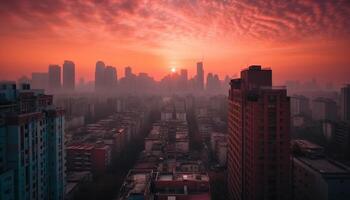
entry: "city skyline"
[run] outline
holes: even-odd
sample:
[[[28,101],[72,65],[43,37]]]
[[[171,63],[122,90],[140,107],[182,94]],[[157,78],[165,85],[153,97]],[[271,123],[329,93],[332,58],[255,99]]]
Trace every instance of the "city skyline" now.
[[[278,84],[290,79],[306,80],[310,76],[324,82],[332,80],[337,84],[345,83],[350,72],[348,66],[350,62],[346,54],[349,50],[349,6],[347,1],[297,1],[279,2],[191,1],[187,2],[169,1],[155,3],[136,1],[71,2],[59,1],[26,2],[22,1],[4,1],[0,3],[1,17],[0,23],[5,27],[1,32],[0,39],[2,45],[0,49],[1,79],[16,79],[33,71],[44,71],[49,64],[55,64],[67,59],[74,61],[76,65],[77,77],[83,77],[87,80],[94,80],[94,63],[98,60],[103,60],[120,69],[130,65],[137,72],[146,72],[158,80],[172,68],[187,68],[191,77],[195,72],[194,62],[203,61],[206,67],[206,72],[217,72],[221,78],[225,75],[236,75],[245,66],[256,64],[273,67]]]
[[[97,200],[312,200],[350,200],[350,56],[350,0],[102,0],[0,0],[0,200]]]

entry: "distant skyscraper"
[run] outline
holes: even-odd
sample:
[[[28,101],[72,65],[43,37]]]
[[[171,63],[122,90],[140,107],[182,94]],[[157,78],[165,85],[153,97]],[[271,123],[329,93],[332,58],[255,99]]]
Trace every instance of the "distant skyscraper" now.
[[[14,199],[18,200],[37,199],[45,199],[60,200],[64,199],[64,195],[65,187],[64,182],[65,178],[64,133],[64,113],[62,109],[57,109],[52,106],[53,98],[51,95],[46,95],[37,91],[31,91],[29,84],[23,84],[20,89],[16,89],[16,83],[0,83],[0,100],[1,104],[0,113],[0,192],[0,199]]]
[[[275,200],[282,200],[289,199],[290,179],[290,138],[289,134],[290,120],[290,101],[285,88],[280,88],[272,87],[272,70],[268,69],[262,69],[261,66],[252,66],[241,72],[241,78],[231,80],[231,88],[229,92],[229,108],[228,131],[229,135],[228,146],[228,184],[229,196],[231,200],[258,200],[262,199]]]
[[[180,74],[179,87],[182,92],[184,92],[188,90],[188,73],[187,69],[181,69]]]
[[[96,65],[95,74],[95,91],[100,91],[104,88],[105,84],[105,78],[104,80],[105,72],[105,66],[104,62],[100,61],[97,61]]]
[[[125,72],[125,77],[128,78],[130,78],[132,75],[132,68],[128,66],[129,67],[125,67],[125,71],[124,74]]]
[[[220,92],[221,88],[221,83],[218,75],[216,74],[208,73],[207,78],[206,87],[206,91],[213,94],[214,93],[216,93]]]
[[[105,81],[106,87],[111,88],[115,87],[117,82],[117,71],[115,67],[111,66],[107,66],[105,69]]]
[[[49,85],[49,89],[52,91],[56,90],[61,88],[61,67],[58,65],[50,65],[49,68],[48,73]]]
[[[187,69],[181,69],[180,74],[181,80],[183,81],[187,81],[188,79],[188,73]]]
[[[48,73],[45,73],[33,72],[32,75],[31,87],[34,89],[49,89],[47,88],[48,82]]]
[[[341,118],[343,121],[347,121],[350,122],[350,84],[349,84],[342,88],[341,89],[341,106],[340,104],[341,112]]]
[[[214,77],[212,73],[208,73],[207,77],[206,88],[207,91],[212,91],[213,89],[213,81]]]
[[[196,76],[197,88],[195,89],[202,90],[204,89],[204,77],[203,62],[198,62],[197,65],[197,74]]]
[[[75,86],[75,64],[71,61],[65,60],[63,66],[63,89],[68,90],[74,90]]]

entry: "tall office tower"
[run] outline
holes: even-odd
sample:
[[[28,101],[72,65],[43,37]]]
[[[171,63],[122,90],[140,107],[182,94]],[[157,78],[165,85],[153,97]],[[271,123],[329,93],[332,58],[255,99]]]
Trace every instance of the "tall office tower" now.
[[[49,85],[49,89],[52,91],[54,91],[61,88],[61,67],[58,65],[49,65],[48,76]]]
[[[105,78],[104,80],[105,72],[105,66],[104,62],[100,61],[97,61],[96,65],[95,74],[95,91],[99,91],[103,90],[103,89],[105,86]]]
[[[216,93],[220,91],[221,87],[221,83],[219,78],[217,74],[208,73],[207,78],[206,87],[206,91],[210,93]]]
[[[63,66],[63,89],[71,91],[75,89],[75,64],[71,61],[65,60]]]
[[[105,81],[106,87],[111,88],[115,87],[117,82],[117,71],[115,67],[111,66],[107,66],[105,69]]]
[[[207,75],[206,88],[207,91],[211,91],[213,88],[212,89],[213,85],[213,77],[214,77],[212,73],[208,73]]]
[[[350,122],[350,84],[349,84],[342,88],[341,89],[341,106],[340,104],[341,111],[340,109],[341,114],[341,118],[343,121],[347,121]]]
[[[188,73],[187,69],[181,69],[180,74],[181,80],[184,81],[188,81]]]
[[[187,90],[188,88],[188,73],[187,69],[181,69],[180,74],[180,88],[183,92]]]
[[[132,68],[128,66],[129,67],[125,67],[125,72],[124,73],[126,78],[130,78],[132,75]]]
[[[290,150],[289,152],[290,140],[289,132],[290,124],[290,101],[285,88],[279,87],[272,87],[272,69],[262,69],[261,66],[251,66],[241,72],[241,78],[231,80],[231,87],[229,93],[229,102],[228,131],[229,135],[228,148],[228,184],[229,196],[231,200],[252,200],[259,199],[274,200],[278,199],[282,200],[289,199],[290,174]]]
[[[32,78],[31,87],[34,89],[49,89],[47,88],[48,82],[48,73],[44,73],[34,72],[32,74]]]
[[[203,62],[198,62],[197,65],[197,74],[196,76],[197,88],[195,89],[199,90],[203,90],[204,88],[204,77]]]
[[[31,90],[29,84],[23,84],[20,89],[16,89],[16,84],[9,82],[2,82],[0,85],[0,100],[1,104],[0,113],[0,199],[9,199],[24,200],[31,199],[35,200],[48,199],[60,200],[64,199],[65,162],[64,149],[64,111],[53,106],[53,96],[44,94],[41,90]]]

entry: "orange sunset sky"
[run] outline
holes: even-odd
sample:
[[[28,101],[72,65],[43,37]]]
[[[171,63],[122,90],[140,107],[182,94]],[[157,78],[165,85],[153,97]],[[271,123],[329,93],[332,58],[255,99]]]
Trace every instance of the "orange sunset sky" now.
[[[339,85],[350,81],[350,0],[273,0],[269,1],[239,0],[234,1],[226,0],[108,0],[1,0],[0,7],[0,79],[16,79],[23,75],[30,77],[31,72],[46,72],[49,64],[63,64],[63,60],[73,60],[76,65],[77,80],[82,76],[87,80],[93,80],[96,60],[103,60],[106,64],[117,67],[119,77],[123,76],[124,66],[131,66],[135,72],[146,72],[158,80],[169,72],[172,67],[189,69],[189,76],[195,75],[195,62],[203,60],[205,72],[219,73],[220,77],[238,74],[240,70],[251,64],[260,64],[273,69],[275,83],[282,83],[286,80],[294,79],[303,81],[313,78],[326,82],[331,81]]]

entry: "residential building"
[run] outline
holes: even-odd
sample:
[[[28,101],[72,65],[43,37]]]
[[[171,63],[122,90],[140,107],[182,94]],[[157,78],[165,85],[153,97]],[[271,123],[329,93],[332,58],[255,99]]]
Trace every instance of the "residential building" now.
[[[117,71],[115,67],[111,66],[107,66],[105,69],[105,75],[104,75],[106,87],[112,89],[114,88],[115,89],[117,82]]]
[[[231,88],[229,92],[228,141],[228,182],[229,198],[237,200],[270,199],[289,199],[290,191],[290,153],[289,144],[290,138],[289,134],[290,122],[290,100],[284,87],[272,87],[272,69],[264,69],[259,66],[251,66],[241,72],[241,78],[231,80]]]
[[[347,121],[350,122],[350,83],[342,88],[341,89],[341,93],[340,110],[341,118],[343,121]]]
[[[35,199],[43,199],[62,200],[64,196],[65,173],[64,132],[64,110],[52,107],[52,102],[53,96],[44,94],[43,90],[31,90],[29,84],[23,84],[18,90],[15,83],[8,82],[4,82],[0,84],[0,99],[1,103],[0,112],[0,185],[1,193],[1,199],[14,199],[18,200]]]
[[[88,171],[96,173],[105,172],[108,167],[110,163],[111,159],[111,148],[107,145],[98,143],[96,144],[82,144],[70,145],[66,148],[67,154],[67,167],[68,171]]]
[[[65,60],[63,66],[63,89],[67,91],[73,91],[75,88],[75,64],[71,61]]]
[[[105,86],[105,78],[104,80],[105,72],[105,66],[104,62],[100,61],[98,61],[96,62],[95,75],[95,91],[97,92],[101,92],[101,90],[103,90]]]
[[[184,173],[178,172],[180,173],[157,173],[155,178],[154,185],[154,189],[153,193],[157,200],[175,200],[177,199],[186,200],[198,199],[203,200],[211,200],[210,191],[209,176],[204,173]]]
[[[203,62],[198,62],[197,65],[196,83],[196,88],[199,92],[200,91],[204,90],[204,75]]]
[[[151,196],[150,192],[151,186],[152,171],[150,170],[130,170],[124,182],[124,183],[119,192],[119,196],[118,200],[131,200],[135,199],[146,200],[151,200]]]
[[[345,200],[350,199],[350,168],[336,161],[328,159],[325,157],[323,148],[306,140],[294,140],[292,145],[294,154],[292,165],[293,185],[293,199],[298,200],[311,200],[315,199],[324,200]]]
[[[61,89],[61,67],[58,65],[49,65],[48,75],[49,87],[49,88],[51,92],[55,92],[60,89]]]

